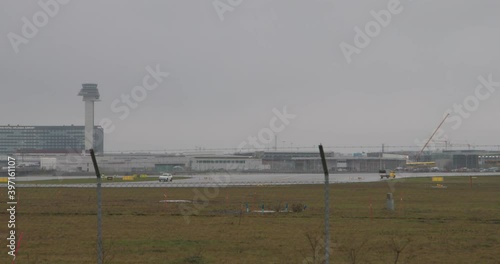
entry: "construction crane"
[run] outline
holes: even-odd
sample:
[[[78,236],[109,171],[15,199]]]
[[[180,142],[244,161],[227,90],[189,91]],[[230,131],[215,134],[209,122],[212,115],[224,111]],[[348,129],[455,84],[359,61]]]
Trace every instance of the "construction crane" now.
[[[451,113],[447,113],[447,115],[446,115],[438,126],[432,134],[428,140],[420,151],[417,155],[416,157],[416,161],[418,162],[420,157],[422,153],[425,149],[436,133],[443,124],[450,114]]]

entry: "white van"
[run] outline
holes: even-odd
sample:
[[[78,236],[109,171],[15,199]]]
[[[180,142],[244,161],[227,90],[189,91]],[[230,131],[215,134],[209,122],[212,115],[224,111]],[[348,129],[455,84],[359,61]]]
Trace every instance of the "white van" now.
[[[169,181],[171,182],[173,177],[172,174],[168,173],[164,173],[160,176],[159,177],[159,182],[169,182]]]

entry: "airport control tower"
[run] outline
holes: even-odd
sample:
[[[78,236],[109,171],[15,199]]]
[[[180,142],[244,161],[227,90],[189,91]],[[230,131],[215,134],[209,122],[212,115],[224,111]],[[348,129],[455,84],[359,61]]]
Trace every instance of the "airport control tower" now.
[[[83,96],[83,100],[85,103],[85,150],[87,151],[93,148],[94,144],[94,102],[99,101],[100,96],[99,92],[97,88],[97,84],[88,83],[84,83],[78,95]]]

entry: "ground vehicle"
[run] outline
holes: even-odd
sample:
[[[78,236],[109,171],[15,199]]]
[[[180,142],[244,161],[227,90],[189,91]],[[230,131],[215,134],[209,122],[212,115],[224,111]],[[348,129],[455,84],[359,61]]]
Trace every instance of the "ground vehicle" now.
[[[431,169],[430,167],[430,172],[440,172],[441,171],[439,167],[432,167]]]
[[[159,177],[159,182],[169,182],[169,181],[171,182],[173,177],[172,174],[168,173],[164,173],[160,176]]]
[[[381,179],[385,178],[389,179],[390,178],[395,178],[396,176],[395,171],[392,171],[392,170],[388,173],[385,169],[381,169],[380,171],[379,169],[379,174]]]

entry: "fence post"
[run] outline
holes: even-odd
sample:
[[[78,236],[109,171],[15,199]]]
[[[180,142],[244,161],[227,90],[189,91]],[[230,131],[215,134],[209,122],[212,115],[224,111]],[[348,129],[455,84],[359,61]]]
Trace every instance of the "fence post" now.
[[[90,152],[95,171],[97,178],[97,252],[97,262],[98,264],[102,264],[103,260],[103,255],[102,234],[102,214],[101,207],[102,203],[101,192],[101,176],[96,159],[95,154],[93,149],[90,149]]]
[[[330,253],[329,250],[329,240],[330,236],[329,229],[329,177],[327,165],[325,156],[323,148],[323,147],[320,143],[319,148],[320,154],[322,162],[323,169],[325,177],[324,187],[325,211],[325,220],[324,218],[325,224],[325,262],[326,264],[330,263],[329,260]]]

